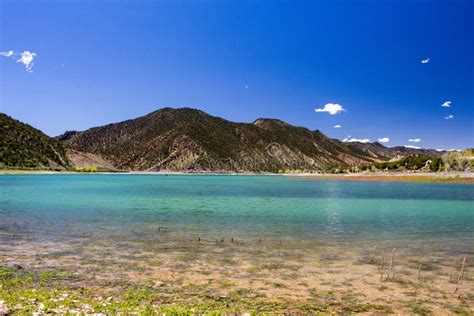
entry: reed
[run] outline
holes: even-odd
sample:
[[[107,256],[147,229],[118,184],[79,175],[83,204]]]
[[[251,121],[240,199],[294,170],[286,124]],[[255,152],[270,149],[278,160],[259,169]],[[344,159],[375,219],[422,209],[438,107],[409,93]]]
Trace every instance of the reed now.
[[[393,248],[392,251],[391,255],[390,262],[389,270],[387,278],[390,278],[390,274],[391,274],[393,270],[394,256],[396,249],[397,248]],[[392,274],[392,279],[394,278],[394,274]]]
[[[418,282],[420,280],[420,276],[422,268],[422,264],[420,262],[418,270],[417,278]]]
[[[466,261],[467,257],[465,256],[462,261],[461,267],[460,270],[458,277],[457,283],[454,292],[455,294],[459,289],[459,288],[462,283],[464,277],[464,273],[466,264]],[[459,296],[460,298],[460,295]]]
[[[381,274],[380,278],[381,282],[383,280],[384,268],[384,264],[385,264],[384,260],[384,256],[382,254],[381,261]]]
[[[376,262],[375,258],[376,256],[377,246],[375,246],[373,250],[373,251],[371,259],[371,263],[375,263]]]
[[[460,271],[458,278],[458,284],[461,284],[464,278],[464,274],[465,270],[466,262],[467,257],[465,256],[463,259]]]

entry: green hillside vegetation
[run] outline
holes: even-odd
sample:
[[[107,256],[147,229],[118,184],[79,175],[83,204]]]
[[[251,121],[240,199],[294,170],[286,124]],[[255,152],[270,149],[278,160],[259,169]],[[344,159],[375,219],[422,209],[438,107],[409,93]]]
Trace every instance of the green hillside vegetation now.
[[[409,155],[397,161],[384,162],[380,163],[366,164],[361,166],[361,170],[370,170],[377,171],[375,170],[390,171],[429,171],[431,172],[444,171],[444,163],[442,159],[437,157],[433,157],[422,155]]]
[[[27,168],[58,169],[66,169],[70,164],[63,145],[54,138],[49,137],[40,131],[26,124],[20,122],[0,112],[0,168],[14,168],[23,169]]]

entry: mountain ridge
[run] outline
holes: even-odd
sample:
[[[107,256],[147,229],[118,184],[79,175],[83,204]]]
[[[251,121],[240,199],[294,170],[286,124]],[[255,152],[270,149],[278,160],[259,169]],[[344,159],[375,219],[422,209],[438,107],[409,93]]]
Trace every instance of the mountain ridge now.
[[[131,170],[162,170],[185,171],[202,170],[242,172],[247,171],[262,171],[275,172],[281,169],[327,170],[331,168],[353,166],[359,164],[387,161],[395,157],[409,154],[405,148],[390,148],[378,143],[347,143],[328,137],[318,130],[313,131],[305,127],[293,126],[279,119],[259,118],[250,123],[241,123],[229,121],[219,117],[210,115],[200,110],[189,108],[175,108],[166,107],[137,118],[91,128],[84,131],[69,131],[56,137],[59,141],[75,150],[97,154],[112,162],[116,168]],[[410,154],[428,154],[440,157],[441,153],[430,149],[424,152],[410,149]]]

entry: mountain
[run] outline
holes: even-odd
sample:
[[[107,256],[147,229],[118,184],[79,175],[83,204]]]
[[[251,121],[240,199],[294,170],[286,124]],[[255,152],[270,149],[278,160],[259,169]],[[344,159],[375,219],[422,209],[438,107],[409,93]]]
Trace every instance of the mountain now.
[[[64,169],[70,166],[70,162],[66,154],[64,146],[57,140],[46,135],[40,131],[26,124],[20,122],[0,112],[0,165],[5,167],[22,168],[35,168],[58,169]]]
[[[275,172],[282,169],[319,170],[326,170],[336,167],[355,165],[363,163],[387,161],[405,153],[400,150],[385,147],[380,144],[345,143],[329,138],[319,131],[312,131],[306,128],[292,126],[280,120],[260,118],[251,123],[236,123],[209,115],[202,111],[188,108],[175,109],[164,108],[141,117],[113,124],[93,128],[80,132],[71,130],[56,138],[72,149],[101,156],[117,168],[129,170],[152,170],[195,171],[199,170],[218,171],[264,171]]]

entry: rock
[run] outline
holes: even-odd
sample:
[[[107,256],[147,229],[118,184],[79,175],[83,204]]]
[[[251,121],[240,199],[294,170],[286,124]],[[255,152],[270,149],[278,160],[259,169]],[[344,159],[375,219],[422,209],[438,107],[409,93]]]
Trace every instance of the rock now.
[[[5,306],[5,301],[1,300],[0,301],[0,316],[3,316],[8,314],[8,309],[6,305]]]
[[[18,264],[14,264],[13,267],[14,268],[17,270],[21,270],[24,268],[22,266]]]

